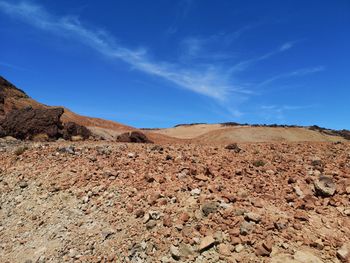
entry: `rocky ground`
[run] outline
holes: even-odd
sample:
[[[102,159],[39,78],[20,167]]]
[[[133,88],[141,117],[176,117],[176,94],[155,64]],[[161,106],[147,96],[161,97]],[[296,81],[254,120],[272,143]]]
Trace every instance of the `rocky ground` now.
[[[29,143],[6,138],[0,140],[0,262],[165,262],[257,262],[292,263],[349,262],[350,244],[350,143],[244,143],[226,148],[222,146],[206,146],[179,144],[165,145],[94,142],[77,142]]]

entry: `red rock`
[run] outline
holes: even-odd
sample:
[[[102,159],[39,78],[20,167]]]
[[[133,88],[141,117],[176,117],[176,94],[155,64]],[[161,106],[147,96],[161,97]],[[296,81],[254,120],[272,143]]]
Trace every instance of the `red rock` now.
[[[190,218],[189,214],[185,212],[181,214],[179,219],[180,219],[181,222],[186,223]]]
[[[256,247],[255,252],[255,254],[258,256],[262,256],[266,257],[270,255],[271,251],[268,251],[264,245],[265,244],[261,243]]]
[[[165,215],[167,216],[164,216],[163,221],[163,225],[166,227],[172,227],[173,223],[172,224],[172,219],[169,215]]]
[[[309,219],[308,214],[302,211],[300,211],[299,210],[295,212],[294,217],[294,218],[299,220],[302,221],[308,221]]]

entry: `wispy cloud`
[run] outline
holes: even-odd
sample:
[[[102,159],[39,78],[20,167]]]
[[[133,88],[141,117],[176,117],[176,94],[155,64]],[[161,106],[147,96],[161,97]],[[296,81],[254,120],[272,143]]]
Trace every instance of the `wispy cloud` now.
[[[195,35],[186,37],[180,42],[181,59],[186,62],[187,61],[204,61],[209,60],[217,62],[230,60],[236,63],[233,59],[237,60],[239,53],[232,51],[232,44],[240,39],[243,34],[255,28],[261,24],[255,23],[251,23],[253,24],[246,25],[239,28],[230,32],[224,31],[210,35],[202,36],[195,36]]]
[[[237,88],[230,82],[230,75],[221,68],[214,65],[199,66],[191,65],[191,67],[185,68],[179,64],[156,61],[152,59],[146,50],[142,48],[134,49],[119,45],[114,37],[102,30],[97,29],[93,30],[88,28],[81,23],[78,18],[70,16],[61,17],[57,17],[46,11],[43,7],[27,2],[21,2],[17,4],[10,3],[6,1],[0,1],[0,11],[18,19],[20,19],[33,26],[38,28],[58,35],[76,39],[100,53],[112,59],[122,60],[133,68],[141,71],[145,73],[160,77],[181,87],[200,94],[208,96],[221,101],[225,101],[231,93],[248,93],[250,92],[241,88]]]
[[[319,67],[306,68],[300,69],[290,72],[282,74],[277,75],[264,81],[257,86],[260,87],[261,87],[271,83],[278,80],[288,78],[295,77],[299,77],[307,75],[316,73],[321,72],[325,70],[325,67],[323,66],[317,66]]]
[[[314,105],[263,105],[259,107],[258,111],[258,115],[260,115],[264,120],[268,121],[273,120],[284,121],[285,117],[285,116],[287,112],[296,111],[313,108],[316,106]]]
[[[237,72],[242,71],[246,69],[250,66],[258,62],[268,59],[273,56],[286,51],[290,49],[295,45],[296,41],[292,41],[294,42],[287,42],[285,43],[275,50],[271,51],[267,53],[254,58],[245,60],[238,63],[232,67],[231,67],[230,71],[233,72]]]
[[[124,45],[109,33],[98,28],[87,27],[76,16],[65,16],[61,17],[51,14],[43,7],[27,1],[16,3],[0,0],[0,11],[14,18],[19,19],[36,28],[58,36],[63,36],[69,39],[73,39],[89,47],[112,60],[122,61],[128,64],[131,68],[164,80],[178,87],[212,98],[232,116],[239,117],[246,113],[237,109],[238,105],[255,94],[253,86],[244,85],[234,77],[236,73],[246,70],[254,64],[268,59],[281,53],[286,52],[295,46],[296,41],[286,42],[267,53],[253,58],[236,62],[238,56],[231,51],[229,52],[225,48],[218,50],[217,42],[228,47],[245,33],[257,25],[248,25],[232,32],[221,33],[207,37],[189,37],[183,43],[186,49],[185,55],[192,58],[184,63],[183,61],[169,62],[154,59],[145,47],[134,48]],[[303,69],[288,73],[278,75],[265,81],[259,85],[264,85],[283,78],[305,75],[324,70],[324,68],[318,67],[316,68]],[[292,110],[291,106],[273,107],[260,109],[268,114],[282,116],[285,111]],[[193,0],[183,0],[182,16],[186,16],[193,4]],[[198,62],[198,58],[203,59]]]

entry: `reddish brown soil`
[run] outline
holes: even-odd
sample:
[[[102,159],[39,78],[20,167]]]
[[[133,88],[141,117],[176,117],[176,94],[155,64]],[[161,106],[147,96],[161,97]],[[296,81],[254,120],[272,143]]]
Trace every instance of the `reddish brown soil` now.
[[[241,152],[236,153],[219,146],[203,146],[192,144],[164,144],[160,145],[87,142],[25,143],[8,139],[0,139],[0,262],[176,262],[304,262],[339,262],[343,255],[349,254],[350,225],[350,143],[240,143]],[[334,182],[336,191],[333,196],[325,197],[317,195],[314,184],[323,174]]]

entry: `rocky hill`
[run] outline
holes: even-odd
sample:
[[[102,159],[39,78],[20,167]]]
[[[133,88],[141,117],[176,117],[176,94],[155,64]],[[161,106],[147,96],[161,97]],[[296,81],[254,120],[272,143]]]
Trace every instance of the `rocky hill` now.
[[[135,130],[134,128],[111,121],[79,115],[63,107],[54,107],[45,105],[36,101],[31,98],[22,90],[18,88],[2,77],[0,77],[0,135],[10,135],[20,139],[56,139],[61,137],[70,139],[72,136],[79,137],[86,139],[91,135],[96,139],[109,139],[114,140],[121,134],[130,131]]]

